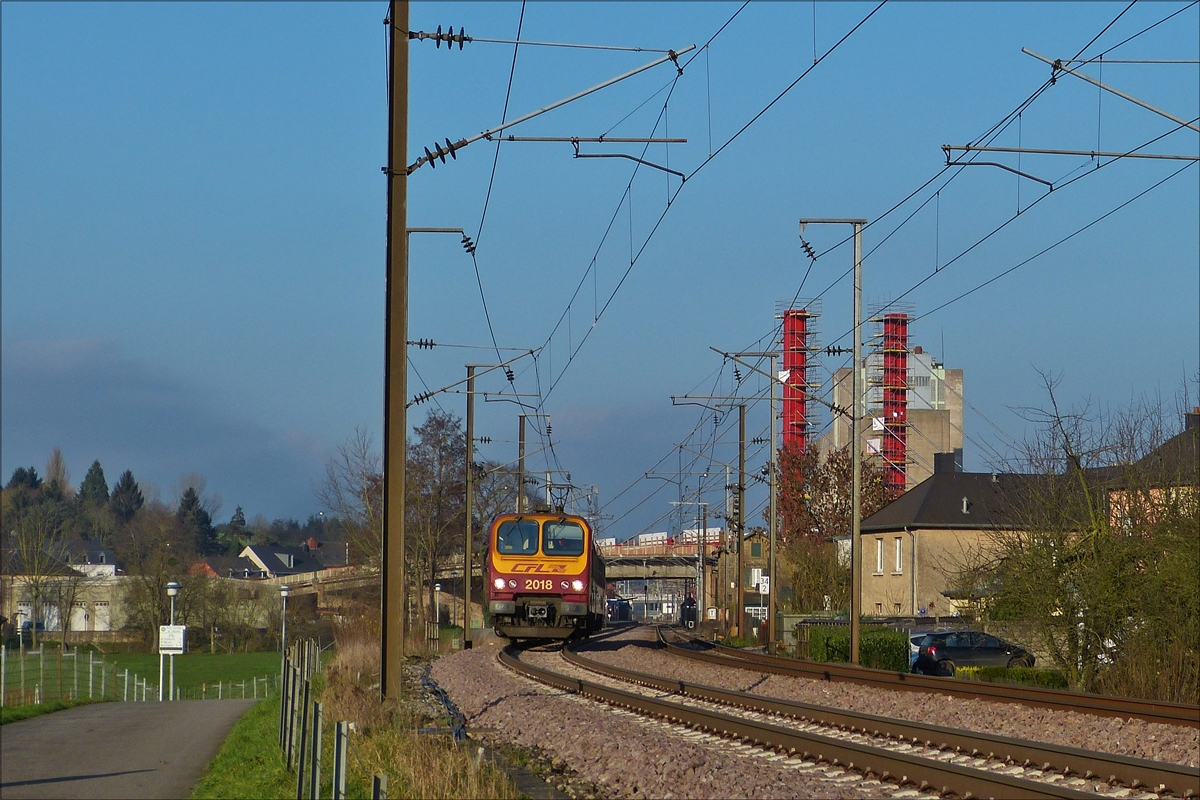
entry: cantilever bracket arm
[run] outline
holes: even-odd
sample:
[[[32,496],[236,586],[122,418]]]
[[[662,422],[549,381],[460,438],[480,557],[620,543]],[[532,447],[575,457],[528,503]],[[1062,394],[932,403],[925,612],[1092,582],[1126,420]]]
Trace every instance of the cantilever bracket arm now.
[[[969,166],[989,166],[996,167],[1047,186],[1053,192],[1053,184],[1050,182],[1027,173],[1018,170],[998,162],[980,161],[951,161],[947,150],[947,161],[946,166],[958,166],[962,167]]]
[[[638,163],[645,166],[669,173],[678,176],[682,181],[686,182],[686,174],[627,154],[614,153],[610,154],[584,154],[578,152],[578,147],[576,144],[576,149],[575,158],[624,158]]]
[[[721,355],[728,360],[732,360],[780,385],[793,388],[805,395],[806,398],[817,402],[830,409],[834,413],[849,418],[853,416],[851,411],[841,407],[809,392],[807,386],[791,383],[765,372],[754,365],[742,359],[735,354],[726,352],[710,345],[711,350]]]
[[[500,132],[638,74],[668,61],[673,62],[682,75],[682,69],[678,65],[678,56],[694,50],[696,45],[692,44],[677,51],[671,50],[668,54],[627,72],[517,118],[468,137],[452,142],[448,139],[445,140],[445,148],[435,143],[434,152],[425,147],[425,154],[407,167],[406,174],[410,175],[424,164],[430,164],[431,168],[436,167],[436,160],[446,164],[446,156],[456,159],[456,151],[476,141],[489,138]]]

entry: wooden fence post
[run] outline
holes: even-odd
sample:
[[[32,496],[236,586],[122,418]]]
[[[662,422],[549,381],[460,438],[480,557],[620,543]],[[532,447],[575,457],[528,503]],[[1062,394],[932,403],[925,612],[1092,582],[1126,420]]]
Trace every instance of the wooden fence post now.
[[[319,800],[320,788],[320,766],[322,751],[322,703],[314,701],[312,713],[312,732],[310,778],[310,800]]]
[[[300,727],[297,745],[297,769],[296,800],[303,800],[304,777],[306,765],[305,760],[308,731],[308,715],[307,710],[309,702],[310,686],[308,679],[304,679],[302,701],[300,708]]]
[[[348,722],[342,722],[336,723],[335,736],[333,794],[334,800],[346,800],[346,780],[347,758]]]

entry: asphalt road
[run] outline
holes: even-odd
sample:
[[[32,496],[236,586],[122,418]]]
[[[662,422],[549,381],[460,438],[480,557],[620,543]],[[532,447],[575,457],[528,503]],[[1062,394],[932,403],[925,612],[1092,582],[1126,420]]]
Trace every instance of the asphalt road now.
[[[3,800],[23,798],[187,798],[233,725],[255,702],[250,700],[195,701],[130,703],[108,702],[77,707],[0,727],[0,796]]]

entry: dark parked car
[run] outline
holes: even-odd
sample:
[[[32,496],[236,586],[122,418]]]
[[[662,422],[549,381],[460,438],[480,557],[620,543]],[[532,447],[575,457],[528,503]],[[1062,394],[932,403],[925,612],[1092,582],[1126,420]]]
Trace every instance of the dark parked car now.
[[[930,675],[953,676],[958,666],[973,666],[1032,667],[1035,661],[1034,656],[1020,646],[986,633],[975,631],[957,631],[927,635],[921,643],[917,657],[912,668],[914,672]]]

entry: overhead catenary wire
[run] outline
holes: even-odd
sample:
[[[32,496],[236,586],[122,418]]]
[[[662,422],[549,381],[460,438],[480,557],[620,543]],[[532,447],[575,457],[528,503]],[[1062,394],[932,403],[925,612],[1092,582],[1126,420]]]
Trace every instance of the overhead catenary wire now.
[[[500,350],[488,307],[477,256],[477,250],[482,238],[498,164],[501,142],[497,140],[494,156],[480,221],[475,238],[474,246],[468,251],[471,257],[487,325],[498,360],[501,359]],[[502,122],[506,122],[515,74],[519,45],[514,45],[512,59],[502,114]],[[520,40],[526,4],[523,0],[520,11],[516,39]]]
[[[969,296],[1053,250],[1111,216],[1195,165],[1195,162],[1185,164],[1119,205],[1080,227],[1034,254],[959,295],[914,318],[916,321],[935,313]]]
[[[887,0],[880,3],[823,54],[819,58],[817,63],[807,68],[769,103],[740,128],[697,167],[688,174],[687,181],[682,182],[653,225],[632,259],[630,264],[597,314],[597,322],[609,307],[624,284],[632,270],[654,237],[679,194],[691,179],[735,141],[759,119],[785,96],[820,63],[836,50],[854,33],[885,5]],[[593,332],[595,325],[584,333],[579,345],[569,357],[567,363],[556,377],[552,378],[547,394],[552,393],[577,353]],[[692,56],[680,69],[685,69],[696,56]]]
[[[989,130],[982,138],[986,139],[990,134],[993,138],[1001,132],[1007,121],[1011,121],[1014,115],[1018,115],[1039,95],[1051,84],[1048,80],[1046,83],[1032,94],[1026,100],[1019,104],[1017,108]],[[947,168],[943,168],[933,177],[926,181],[923,185],[913,192],[908,195],[905,199],[895,205],[880,217],[878,217],[870,224],[876,224],[881,221],[884,217],[888,216],[900,207],[906,203],[919,193],[930,184],[937,180],[940,177],[945,174]],[[1089,47],[1103,35],[1108,30],[1132,7],[1133,3],[1129,3],[1131,4],[1124,9],[1110,22],[1080,50],[1080,54]],[[807,279],[812,267],[812,263],[815,263],[815,258],[814,261],[810,263],[804,277],[801,282],[800,288],[796,291],[796,298],[799,298],[803,291],[803,286]],[[946,188],[944,183],[934,194],[937,199],[937,211],[940,224],[940,192],[942,188]],[[1122,44],[1135,38],[1156,25],[1164,21],[1164,19],[1144,30],[1120,43]],[[778,334],[778,326],[774,326],[771,333],[765,335],[758,340],[758,342],[762,342],[767,336],[776,335]],[[906,222],[912,218],[913,214],[910,214],[908,218],[896,228],[902,227]],[[955,174],[951,176],[951,181],[961,171],[961,167]],[[941,268],[941,264],[935,264],[935,272]],[[839,242],[839,243],[829,250],[835,249],[845,242]],[[884,243],[882,242],[874,248],[870,251],[872,252]],[[884,239],[890,238],[891,234],[890,234]],[[922,203],[921,207],[923,207],[928,201],[926,203]],[[849,241],[849,236],[845,241]],[[988,423],[993,425],[994,428],[994,423]],[[1109,49],[1115,49],[1116,45],[1115,47]],[[826,253],[830,251],[827,249]],[[949,180],[945,183],[948,184]],[[1176,14],[1181,12],[1175,12]],[[1169,16],[1175,16],[1173,14]]]
[[[1052,194],[1046,193],[1036,199],[1020,212],[1009,217],[983,236],[968,246],[947,262],[938,271],[928,274],[886,304],[881,312],[895,304],[963,258],[997,234],[1021,216],[1027,213]],[[1121,160],[1122,156],[1103,163],[1098,163],[1095,168],[1060,185],[1056,191],[1060,192],[1067,187]],[[1164,138],[1181,129],[1185,125],[1179,125],[1145,142],[1129,151],[1131,153],[1136,152]],[[851,334],[853,330],[848,330],[831,341],[836,342]],[[1197,162],[1189,162],[1175,172],[1179,172]],[[870,252],[874,253],[874,247]]]

